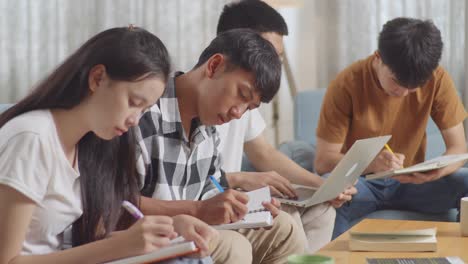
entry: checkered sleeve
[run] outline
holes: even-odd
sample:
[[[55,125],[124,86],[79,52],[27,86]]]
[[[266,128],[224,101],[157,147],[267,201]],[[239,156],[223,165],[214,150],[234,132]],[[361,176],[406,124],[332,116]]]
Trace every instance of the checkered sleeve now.
[[[221,140],[219,135],[215,127],[211,127],[211,136],[214,143],[214,147],[212,159],[209,170],[208,175],[212,175],[220,182],[222,187],[227,188],[229,187],[226,179],[225,172],[221,168],[222,161],[221,152],[219,149],[219,147]],[[206,199],[211,197],[219,192],[211,181],[207,180],[205,183],[202,193],[202,199]]]
[[[157,182],[157,168],[158,162],[152,162],[152,157],[158,156],[151,151],[158,151],[158,148],[153,148],[153,142],[156,136],[156,132],[158,129],[159,123],[153,121],[158,119],[153,117],[158,114],[158,112],[152,111],[147,111],[141,118],[140,125],[133,128],[137,142],[136,147],[136,166],[139,179],[141,194],[145,196],[151,197],[155,189]]]

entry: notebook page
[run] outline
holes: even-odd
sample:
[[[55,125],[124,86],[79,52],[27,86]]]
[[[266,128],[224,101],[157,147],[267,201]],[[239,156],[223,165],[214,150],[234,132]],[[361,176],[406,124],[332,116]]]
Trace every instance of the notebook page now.
[[[271,200],[271,196],[269,187],[268,186],[252,191],[245,193],[249,196],[249,200],[247,204],[247,205],[249,212],[249,213],[256,212],[265,211],[265,209],[262,204],[263,201],[270,202]]]

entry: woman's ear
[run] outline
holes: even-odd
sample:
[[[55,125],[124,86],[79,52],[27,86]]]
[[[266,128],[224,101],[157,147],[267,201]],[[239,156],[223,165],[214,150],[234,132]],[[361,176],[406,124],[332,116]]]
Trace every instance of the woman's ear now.
[[[89,72],[88,79],[88,85],[91,92],[94,93],[102,84],[106,76],[106,69],[104,65],[100,64],[93,66]]]

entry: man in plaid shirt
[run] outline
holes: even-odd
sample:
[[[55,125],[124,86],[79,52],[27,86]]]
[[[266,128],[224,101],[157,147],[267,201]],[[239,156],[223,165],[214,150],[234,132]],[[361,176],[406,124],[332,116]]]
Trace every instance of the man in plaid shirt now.
[[[159,101],[147,112],[143,115],[136,133],[139,140],[138,157],[138,170],[142,177],[142,194],[150,198],[142,197],[141,208],[145,214],[173,215],[182,214],[189,214],[213,225],[238,221],[246,214],[248,197],[242,193],[231,189],[219,194],[207,177],[212,174],[226,186],[224,174],[220,167],[221,159],[218,149],[219,139],[214,126],[240,118],[247,109],[253,109],[259,106],[261,102],[268,102],[273,98],[279,87],[281,72],[280,60],[273,46],[254,31],[243,29],[237,29],[218,35],[202,53],[196,66],[185,74],[180,72],[168,81],[165,92]],[[222,231],[211,254],[215,262],[226,263],[284,263],[289,255],[303,252],[305,244],[301,238],[299,228],[288,214],[279,211],[279,202],[273,198],[270,203],[264,203],[265,208],[269,210],[275,218],[273,226],[270,230],[261,230],[246,229],[235,231]]]

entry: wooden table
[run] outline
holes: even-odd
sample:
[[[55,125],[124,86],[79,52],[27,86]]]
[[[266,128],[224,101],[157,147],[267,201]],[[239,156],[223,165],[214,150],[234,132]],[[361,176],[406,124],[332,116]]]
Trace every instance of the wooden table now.
[[[349,237],[349,233],[345,232],[316,253],[319,254],[333,257],[336,264],[355,264],[366,263],[366,257],[376,258],[403,257],[437,257],[458,256],[468,264],[468,237],[462,237],[460,233],[459,223],[448,222],[415,221],[399,220],[365,219],[352,228],[353,231],[366,231],[370,230],[381,231],[415,229],[419,229],[437,227],[437,252],[351,252],[348,247]]]

